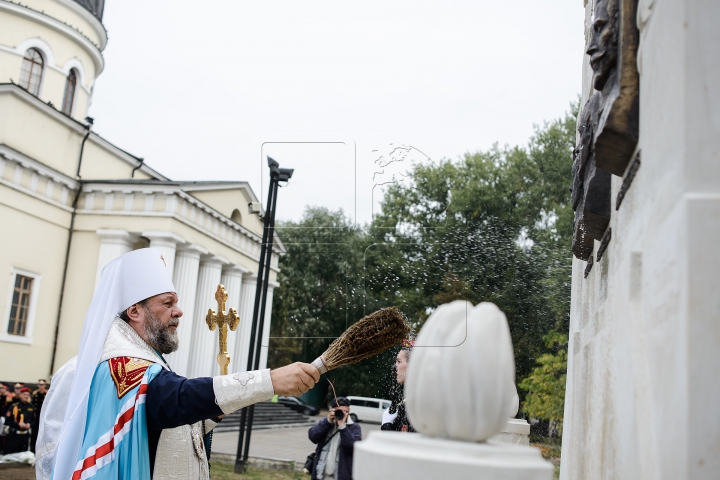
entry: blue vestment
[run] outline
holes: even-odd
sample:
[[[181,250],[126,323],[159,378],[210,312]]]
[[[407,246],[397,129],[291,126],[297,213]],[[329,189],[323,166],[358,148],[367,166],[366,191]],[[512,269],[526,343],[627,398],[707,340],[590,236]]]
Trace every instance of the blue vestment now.
[[[84,435],[73,480],[84,480],[88,478],[103,480],[151,480],[159,437],[163,429],[187,425],[215,417],[223,413],[215,401],[212,378],[187,379],[162,368],[159,364],[120,356],[101,363],[97,366],[91,384]]]

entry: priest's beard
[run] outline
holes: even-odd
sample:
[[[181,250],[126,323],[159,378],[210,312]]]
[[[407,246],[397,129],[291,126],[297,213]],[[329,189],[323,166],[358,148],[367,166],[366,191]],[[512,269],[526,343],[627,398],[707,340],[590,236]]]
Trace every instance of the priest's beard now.
[[[167,325],[163,325],[162,321],[155,316],[149,309],[143,306],[143,309],[146,315],[145,326],[145,341],[155,348],[163,354],[168,354],[177,350],[179,345],[179,339],[176,331],[172,332],[169,327],[178,325],[180,321],[176,318],[172,318]]]

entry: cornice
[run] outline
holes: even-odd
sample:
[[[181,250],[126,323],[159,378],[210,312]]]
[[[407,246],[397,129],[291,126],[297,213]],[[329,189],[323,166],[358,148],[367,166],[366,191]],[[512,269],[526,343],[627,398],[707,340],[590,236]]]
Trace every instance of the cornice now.
[[[73,0],[54,0],[68,8],[82,17],[94,28],[100,40],[99,49],[103,51],[106,46],[108,37],[107,36],[107,32],[104,26],[97,18],[81,5]]]
[[[259,200],[250,186],[249,182],[245,181],[203,181],[195,182],[179,181],[184,191],[191,192],[199,192],[218,191],[236,189],[241,189],[246,191],[252,202],[258,202]]]
[[[78,30],[48,15],[25,6],[8,0],[0,0],[0,11],[6,11],[15,15],[27,18],[53,29],[71,38],[75,41],[86,51],[93,61],[95,65],[95,79],[104,70],[104,60],[100,46],[95,44],[87,37]]]
[[[77,188],[78,182],[24,155],[5,145],[0,144],[0,184],[68,212],[72,211],[69,201],[72,193]],[[13,178],[8,180],[4,178],[5,169],[15,168]],[[39,180],[45,180],[46,184],[44,192],[37,188]],[[23,185],[23,178],[26,174],[30,176],[29,188]],[[60,201],[53,198],[56,187],[60,189]]]
[[[88,180],[84,184],[78,214],[87,215],[114,215],[123,216],[170,217],[253,259],[259,256],[259,248],[262,238],[253,232],[231,220],[199,200],[184,192],[181,187],[171,181],[166,184],[155,182],[150,184],[109,182]],[[104,205],[113,205],[118,195],[124,196],[126,207],[122,210],[107,209]],[[135,195],[142,195],[145,199],[144,209],[140,210],[132,208],[135,203]],[[274,253],[281,255],[286,252],[278,240],[273,249]],[[161,211],[155,209],[155,199],[165,202],[165,208]]]
[[[0,158],[18,163],[27,170],[38,173],[42,176],[51,178],[55,183],[62,184],[72,190],[76,190],[78,181],[46,165],[31,158],[4,144],[0,144]]]

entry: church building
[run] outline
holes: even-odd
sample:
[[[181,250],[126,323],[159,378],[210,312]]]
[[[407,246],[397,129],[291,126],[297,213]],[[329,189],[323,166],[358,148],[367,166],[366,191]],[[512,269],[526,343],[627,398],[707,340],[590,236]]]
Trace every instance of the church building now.
[[[218,332],[211,332],[204,320],[209,308],[218,309],[213,295],[222,282],[230,295],[226,306],[237,308],[241,321],[237,331],[227,335],[231,371],[245,370],[263,224],[258,215],[249,213],[248,204],[259,201],[246,181],[173,181],[143,161],[94,132],[87,114],[96,79],[104,68],[103,50],[108,36],[102,23],[104,0],[0,0],[0,251],[0,381],[34,382],[48,377],[77,353],[85,316],[103,267],[111,260],[134,249],[152,247],[160,250],[176,287],[183,316],[179,325],[180,349],[167,357],[172,368],[179,374],[191,377],[217,375]],[[282,242],[275,240],[267,306],[271,307],[279,255],[283,253]],[[268,345],[271,313],[268,307],[263,332],[263,347]],[[261,352],[261,369],[267,364],[267,347]]]

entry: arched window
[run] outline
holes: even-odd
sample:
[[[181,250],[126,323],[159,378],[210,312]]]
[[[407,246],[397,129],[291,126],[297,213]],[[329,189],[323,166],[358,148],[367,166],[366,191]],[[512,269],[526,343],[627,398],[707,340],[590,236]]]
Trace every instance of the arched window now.
[[[30,93],[36,96],[39,94],[40,85],[44,66],[44,61],[41,52],[34,48],[29,48],[24,57],[21,69],[20,80],[20,86],[24,88]]]
[[[240,212],[238,209],[234,209],[231,215],[231,220],[238,224],[242,225],[242,217]]]
[[[75,92],[77,83],[77,74],[76,69],[72,68],[70,72],[67,77],[62,108],[62,112],[67,115],[71,115],[75,96]]]

